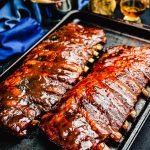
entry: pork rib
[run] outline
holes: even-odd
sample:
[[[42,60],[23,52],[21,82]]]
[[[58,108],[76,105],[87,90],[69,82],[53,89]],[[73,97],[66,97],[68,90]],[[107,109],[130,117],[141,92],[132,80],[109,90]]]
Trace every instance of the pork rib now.
[[[96,64],[92,72],[86,78],[81,81],[71,90],[67,93],[64,99],[64,104],[60,108],[58,112],[53,116],[49,116],[47,115],[43,116],[42,122],[40,126],[49,139],[54,142],[69,150],[71,149],[76,150],[80,149],[85,150],[89,149],[94,150],[94,146],[98,146],[113,134],[119,131],[132,110],[138,100],[138,97],[142,90],[142,87],[145,87],[149,80],[148,74],[150,73],[149,66],[146,60],[148,60],[148,53],[150,52],[150,48],[146,48],[144,47],[138,48],[122,46],[116,46],[108,49],[108,53],[103,56]],[[130,53],[131,49],[136,51],[132,54]],[[139,67],[134,68],[137,63]],[[147,69],[140,69],[144,67],[147,67]]]
[[[84,27],[80,25],[72,24],[67,24],[59,29],[49,36],[41,43],[36,47],[31,52],[24,61],[22,66],[10,76],[2,83],[0,85],[0,125],[3,126],[13,134],[19,136],[26,135],[27,127],[31,125],[33,120],[45,113],[56,109],[64,93],[72,88],[72,86],[76,84],[79,78],[83,73],[84,68],[91,57],[93,57],[95,49],[92,47],[99,43],[103,45],[106,41],[105,32],[101,29]]]

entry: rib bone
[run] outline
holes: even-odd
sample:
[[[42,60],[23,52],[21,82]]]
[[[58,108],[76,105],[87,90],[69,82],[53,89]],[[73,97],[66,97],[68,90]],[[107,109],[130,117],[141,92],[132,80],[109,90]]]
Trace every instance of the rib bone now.
[[[129,122],[127,121],[126,120],[123,126],[123,128],[126,132],[127,131],[129,126]]]
[[[105,143],[101,143],[99,144],[100,150],[111,150]]]
[[[137,116],[137,112],[134,110],[133,109],[130,113],[130,115],[132,118],[136,118]]]
[[[142,88],[142,93],[147,97],[149,97],[149,94],[148,90],[147,90],[144,88]]]
[[[120,132],[117,132],[113,131],[111,135],[110,135],[112,139],[116,141],[116,142],[120,142],[123,136]]]
[[[91,57],[88,61],[91,63],[93,63],[95,60],[92,58]]]
[[[87,72],[89,69],[89,67],[85,66],[84,68],[84,72]]]
[[[95,51],[94,52],[94,56],[98,56],[99,54],[99,52]]]

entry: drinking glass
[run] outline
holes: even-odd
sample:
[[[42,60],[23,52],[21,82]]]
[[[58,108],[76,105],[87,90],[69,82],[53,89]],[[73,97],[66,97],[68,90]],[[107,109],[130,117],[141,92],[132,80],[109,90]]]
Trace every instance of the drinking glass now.
[[[123,13],[124,17],[123,19],[127,21],[134,22],[141,22],[140,16],[146,9],[147,4],[147,0],[121,0],[120,4],[121,12]]]
[[[41,17],[42,21],[42,24],[46,25],[56,23],[61,20],[59,19],[61,18],[67,13],[72,10],[72,0],[30,0],[31,2],[36,3],[37,3],[40,10],[40,12],[42,19]]]
[[[89,8],[91,12],[99,14],[108,16],[112,16],[116,7],[116,0],[89,0]]]

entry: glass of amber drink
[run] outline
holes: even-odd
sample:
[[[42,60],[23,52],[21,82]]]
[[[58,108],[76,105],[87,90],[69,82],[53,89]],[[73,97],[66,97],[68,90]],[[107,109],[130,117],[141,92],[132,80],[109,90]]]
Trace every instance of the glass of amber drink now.
[[[131,22],[141,22],[140,16],[146,9],[147,4],[147,0],[121,0],[120,4],[121,12],[123,13],[124,17],[123,19]]]

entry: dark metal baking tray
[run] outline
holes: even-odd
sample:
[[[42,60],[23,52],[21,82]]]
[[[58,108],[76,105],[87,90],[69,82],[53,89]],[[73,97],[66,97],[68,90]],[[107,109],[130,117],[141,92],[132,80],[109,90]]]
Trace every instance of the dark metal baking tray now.
[[[113,45],[118,45],[122,44],[134,46],[140,46],[149,45],[150,47],[150,39],[149,41],[150,33],[150,29],[137,26],[136,26],[122,22],[123,21],[116,20],[102,16],[93,14],[88,12],[72,11],[69,13],[54,27],[42,38],[32,47],[23,55],[12,65],[4,72],[0,75],[0,82],[2,81],[10,74],[20,66],[22,62],[26,55],[44,39],[50,34],[58,28],[64,25],[65,24],[72,22],[86,26],[102,27],[105,31],[107,36],[107,43],[104,48],[106,48]],[[5,134],[1,131],[0,132],[0,150],[48,150],[53,149],[51,150],[56,150],[61,149],[55,145],[47,140],[47,139],[41,132],[38,128],[34,128],[31,132],[27,138],[20,140]],[[150,107],[149,98],[148,98],[141,96],[140,100],[136,106],[136,109],[139,113],[137,118],[130,121],[131,123],[131,127],[129,131],[125,133],[124,134],[124,138],[119,145],[118,143],[113,144],[109,144],[114,148],[112,149],[125,150],[129,149],[140,130],[148,117],[150,113]]]

